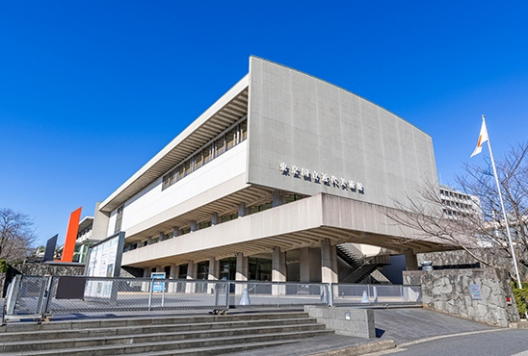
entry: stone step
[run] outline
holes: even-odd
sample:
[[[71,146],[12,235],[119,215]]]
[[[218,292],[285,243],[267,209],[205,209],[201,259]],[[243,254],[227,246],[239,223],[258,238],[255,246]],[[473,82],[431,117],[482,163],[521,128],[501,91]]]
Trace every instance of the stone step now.
[[[123,345],[156,342],[162,343],[181,340],[208,339],[217,339],[225,337],[243,336],[246,335],[250,337],[254,335],[266,334],[289,333],[325,330],[324,325],[311,323],[309,324],[298,324],[287,326],[280,325],[239,328],[235,328],[212,330],[199,330],[183,332],[165,332],[149,334],[88,337],[83,338],[25,341],[5,342],[0,345],[0,352],[16,352],[21,350],[26,351],[58,350],[79,347],[96,347],[100,345]]]
[[[45,330],[62,330],[83,329],[110,328],[131,326],[146,325],[182,324],[195,323],[205,323],[226,320],[236,321],[237,320],[260,320],[264,319],[268,320],[292,318],[304,318],[309,317],[307,313],[300,311],[298,312],[242,313],[217,316],[216,315],[190,316],[160,316],[152,319],[152,316],[146,317],[120,318],[87,320],[65,321],[57,321],[38,323],[29,322],[9,323],[2,327],[1,331],[6,332],[23,332]]]
[[[301,342],[303,339],[293,339],[289,340],[285,340],[262,342],[245,343],[241,344],[224,345],[208,347],[195,348],[179,350],[167,350],[147,353],[150,356],[168,356],[172,355],[177,356],[212,356],[229,353],[239,353],[245,351],[289,344]],[[137,354],[127,354],[127,356],[145,356],[144,352]]]
[[[216,322],[200,323],[172,324],[125,326],[106,328],[68,329],[62,330],[47,330],[0,333],[0,343],[7,342],[17,342],[47,340],[54,338],[71,339],[92,338],[125,335],[152,334],[157,333],[199,331],[223,329],[233,328],[237,329],[244,328],[273,326],[278,324],[284,326],[299,324],[315,324],[317,320],[307,317],[302,318],[270,319],[264,319],[236,320],[232,321],[224,318]]]
[[[48,350],[25,350],[21,349],[13,353],[5,352],[1,353],[6,356],[13,355],[55,355],[100,356],[130,354],[136,354],[143,355],[147,353],[152,355],[158,352],[166,352],[161,355],[173,354],[184,355],[188,352],[198,355],[207,354],[199,351],[208,349],[217,351],[212,351],[211,355],[229,352],[227,349],[231,347],[248,347],[249,344],[254,344],[253,348],[269,346],[274,345],[278,343],[291,341],[333,333],[331,330],[320,330],[300,331],[256,334],[236,335],[230,336],[171,341],[159,342],[161,341],[112,345],[103,345],[98,347],[82,345],[82,340],[79,344],[69,348]]]

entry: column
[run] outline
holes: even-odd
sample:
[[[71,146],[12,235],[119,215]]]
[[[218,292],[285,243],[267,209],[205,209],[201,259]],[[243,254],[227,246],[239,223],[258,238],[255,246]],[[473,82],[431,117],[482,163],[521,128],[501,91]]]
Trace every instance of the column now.
[[[179,227],[175,226],[177,227],[173,227],[173,237],[176,237],[181,235],[181,231]]]
[[[219,219],[218,213],[213,213],[211,217],[211,225],[213,226],[219,223],[220,222]]]
[[[219,276],[219,263],[221,262],[214,257],[212,255],[209,260],[208,280],[218,280]],[[208,293],[212,294],[214,293],[215,283],[209,283],[208,286]]]
[[[326,238],[321,243],[321,275],[322,283],[337,283],[338,281],[337,254],[335,245],[332,245],[330,239]]]
[[[404,253],[406,265],[406,270],[418,270],[418,266],[417,257],[413,250],[409,248],[410,249],[405,250]]]
[[[274,247],[272,254],[272,282],[286,282],[286,273],[287,275],[286,266],[286,252],[281,252],[280,247]],[[272,284],[272,295],[286,295],[285,285],[278,285]]]
[[[247,210],[245,204],[246,203],[240,203],[239,206],[238,213],[238,217],[242,217],[246,215],[247,215]]]
[[[147,245],[151,245],[153,242],[153,241],[152,237],[148,237],[147,240]]]
[[[192,220],[191,222],[190,231],[193,232],[198,230],[199,228],[198,224],[197,224],[196,220]]]
[[[161,242],[166,239],[166,235],[162,232],[160,232],[159,235],[159,242]]]
[[[236,253],[236,268],[235,281],[248,281],[249,258],[244,256],[242,252]],[[245,284],[236,284],[235,290],[235,294],[242,294],[243,290],[248,286]]]
[[[196,280],[197,276],[197,264],[193,261],[189,261],[188,264],[187,275],[187,279],[190,280]],[[190,283],[186,283],[185,293],[194,293],[196,289],[196,283],[194,282],[188,282]]]
[[[321,252],[319,248],[304,247],[300,249],[300,282],[321,282]]]
[[[173,264],[170,265],[170,270],[168,278],[171,279],[178,279],[179,277],[179,265]],[[178,282],[172,281],[169,282],[168,291],[172,293],[177,292],[177,288]]]
[[[84,263],[83,258],[84,251],[86,250],[87,246],[88,245],[82,244],[80,247],[78,254],[78,262],[80,263]]]
[[[143,281],[142,284],[141,291],[144,292],[149,292],[150,281]],[[143,274],[143,278],[146,278],[150,279],[151,277],[151,268],[144,268]]]
[[[275,190],[272,194],[272,207],[276,207],[285,204],[285,196],[282,191]]]

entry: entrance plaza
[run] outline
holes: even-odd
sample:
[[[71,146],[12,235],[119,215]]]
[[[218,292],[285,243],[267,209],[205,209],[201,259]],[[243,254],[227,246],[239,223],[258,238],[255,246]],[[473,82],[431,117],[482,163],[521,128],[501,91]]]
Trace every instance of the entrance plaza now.
[[[248,74],[244,77],[105,200],[98,204],[94,215],[93,238],[101,240],[119,231],[125,232],[125,246],[121,265],[143,269],[145,278],[155,271],[164,271],[169,278],[246,280],[340,283],[336,244],[351,243],[378,246],[406,256],[407,269],[417,269],[416,253],[441,250],[447,248],[438,241],[396,224],[386,216],[399,214],[394,202],[419,197],[419,190],[427,184],[437,184],[437,174],[431,137],[414,126],[382,108],[352,93],[299,71],[255,57],[250,57]]]

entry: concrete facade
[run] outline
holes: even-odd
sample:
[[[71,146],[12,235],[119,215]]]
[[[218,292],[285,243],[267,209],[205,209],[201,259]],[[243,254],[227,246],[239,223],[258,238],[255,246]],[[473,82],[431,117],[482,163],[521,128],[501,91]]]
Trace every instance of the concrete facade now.
[[[127,233],[122,265],[147,269],[188,265],[187,278],[196,278],[195,264],[205,261],[216,264],[208,269],[210,279],[220,278],[217,262],[236,257],[236,271],[230,272],[230,278],[241,280],[252,279],[248,258],[266,259],[272,262],[272,280],[277,281],[291,280],[321,282],[338,282],[335,244],[351,242],[385,247],[412,257],[417,253],[445,249],[441,242],[419,235],[414,231],[394,225],[386,214],[398,214],[393,202],[404,197],[416,197],[420,187],[427,183],[437,184],[435,161],[431,137],[393,114],[358,96],[324,81],[286,67],[252,56],[249,62],[249,73],[97,207],[93,233],[110,235],[119,229]]]
[[[413,197],[418,195],[417,187],[423,186],[424,181],[437,182],[437,176],[432,141],[430,137],[412,125],[382,108],[356,95],[329,83],[289,68],[256,58],[250,58],[249,107],[249,137],[247,181],[251,184],[266,186],[280,190],[313,196],[318,193],[326,193],[389,207],[394,206],[394,199],[404,200],[406,193]],[[338,185],[315,182],[313,177],[307,179],[301,172],[297,178],[292,171],[287,177],[277,174],[278,165],[284,161],[291,170],[294,165],[300,170],[305,168],[313,175],[313,171],[338,178]],[[364,193],[341,187],[341,178],[361,184],[364,188]]]

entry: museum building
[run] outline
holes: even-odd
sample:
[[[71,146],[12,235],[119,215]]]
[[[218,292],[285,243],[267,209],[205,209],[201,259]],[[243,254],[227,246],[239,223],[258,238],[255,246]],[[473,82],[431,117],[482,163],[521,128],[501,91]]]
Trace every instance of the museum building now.
[[[408,270],[416,267],[416,253],[435,251],[442,248],[438,243],[394,223],[387,215],[398,214],[395,201],[419,196],[419,189],[429,183],[438,184],[432,140],[427,134],[390,112],[348,91],[304,73],[255,57],[249,57],[249,73],[237,83],[97,207],[94,216],[92,239],[103,239],[119,231],[125,232],[125,247],[121,265],[141,269],[146,277],[153,271],[164,271],[172,278],[259,280],[317,282],[337,282],[342,280],[340,270],[344,267],[335,246],[353,243],[357,246],[373,246],[406,256]]]

